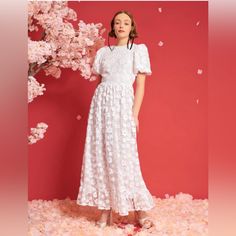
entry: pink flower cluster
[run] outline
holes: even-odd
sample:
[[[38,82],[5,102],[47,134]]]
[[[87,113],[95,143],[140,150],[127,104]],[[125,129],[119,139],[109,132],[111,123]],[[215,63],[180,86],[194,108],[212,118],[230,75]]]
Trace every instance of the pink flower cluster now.
[[[44,84],[42,84],[40,85],[36,79],[32,76],[29,76],[28,79],[28,103],[32,102],[34,98],[40,95],[43,95],[43,91],[47,90],[46,89],[45,87],[44,89]]]
[[[39,65],[47,61],[48,57],[52,55],[53,51],[50,43],[48,43],[44,41],[32,41],[29,37],[28,39],[28,62],[31,63],[36,63]]]
[[[39,95],[43,95],[44,88],[44,84],[40,85],[34,77],[41,69],[45,72],[46,76],[50,75],[56,78],[61,77],[61,68],[70,68],[75,71],[79,70],[82,77],[91,81],[96,79],[98,77],[92,74],[91,67],[97,50],[104,45],[105,40],[101,37],[105,30],[102,27],[102,23],[94,24],[95,23],[87,24],[80,20],[78,24],[78,28],[74,28],[72,24],[68,21],[77,21],[77,15],[75,11],[68,7],[67,1],[28,1],[28,28],[29,32],[42,30],[42,36],[40,40],[35,41],[28,37],[28,60],[29,64],[28,79],[28,102],[32,102],[34,98]],[[45,123],[39,123],[37,128],[31,129],[32,135],[28,137],[30,145],[43,138],[43,135],[46,130],[47,126]]]
[[[43,35],[41,40],[36,42],[29,39],[28,58],[29,64],[29,75],[33,76],[42,69],[45,71],[46,75],[51,75],[58,79],[61,74],[61,68],[70,68],[75,71],[80,70],[82,78],[94,80],[94,76],[92,76],[91,67],[97,50],[104,45],[105,40],[101,37],[105,30],[102,27],[102,23],[94,24],[95,23],[87,24],[80,20],[78,24],[78,29],[73,27],[72,23],[68,22],[70,20],[77,20],[77,16],[75,11],[67,7],[67,2],[52,1],[48,2],[30,1],[28,4],[28,28],[30,32],[35,30],[37,31],[40,29],[35,25],[35,21],[43,30]]]
[[[28,27],[29,31],[34,31],[34,30],[38,31],[38,28],[33,22],[35,18],[37,20],[39,25],[40,25],[45,29],[47,29],[49,25],[51,25],[52,21],[60,23],[63,18],[67,20],[76,20],[77,16],[75,11],[67,6],[67,1],[29,1],[28,4]]]
[[[28,136],[28,144],[33,144],[35,143],[44,137],[44,132],[45,134],[47,127],[48,129],[48,125],[42,122],[40,123],[38,123],[36,127],[37,128],[31,128],[31,134],[32,135]]]
[[[81,206],[76,204],[76,201],[69,198],[62,200],[55,199],[51,201],[49,200],[38,200],[28,201],[28,208],[29,230],[28,234],[32,236],[41,235],[48,235],[52,236],[65,235],[101,236],[99,235],[107,236],[111,235],[118,236],[184,236],[208,236],[208,199],[194,199],[190,194],[180,193],[170,197],[167,193],[164,199],[153,197],[156,205],[148,214],[153,220],[156,226],[147,230],[137,226],[137,221],[132,211],[126,218],[126,222],[121,228],[120,225],[123,217],[119,216],[117,213],[113,212],[114,226],[100,229],[95,225],[95,221],[99,219],[100,213],[96,207]]]

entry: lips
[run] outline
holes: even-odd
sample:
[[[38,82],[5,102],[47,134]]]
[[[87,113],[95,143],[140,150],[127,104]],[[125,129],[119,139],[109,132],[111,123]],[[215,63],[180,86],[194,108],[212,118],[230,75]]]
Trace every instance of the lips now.
[[[117,31],[120,33],[124,32],[126,31],[121,30]]]

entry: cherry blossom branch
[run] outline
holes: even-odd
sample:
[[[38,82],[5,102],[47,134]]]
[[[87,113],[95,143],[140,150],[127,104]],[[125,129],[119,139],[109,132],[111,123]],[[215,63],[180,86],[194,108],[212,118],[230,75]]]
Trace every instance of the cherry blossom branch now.
[[[95,24],[93,23],[87,24],[80,20],[78,24],[78,28],[74,28],[72,24],[68,21],[74,20],[73,21],[77,20],[77,15],[75,11],[68,7],[67,1],[28,1],[28,32],[38,31],[40,26],[42,33],[40,40],[35,41],[28,37],[28,60],[29,64],[28,75],[28,103],[32,102],[38,95],[43,95],[46,88],[44,88],[44,84],[39,84],[34,76],[42,70],[44,70],[46,76],[50,75],[56,78],[60,78],[61,74],[61,68],[70,68],[75,71],[79,70],[83,78],[91,80],[95,80],[94,76],[92,75],[91,68],[97,50],[104,45],[105,39],[101,38],[105,30],[103,29],[101,23]],[[41,122],[37,128],[31,129],[32,135],[28,137],[31,144],[44,137],[42,135],[46,130],[46,124]]]

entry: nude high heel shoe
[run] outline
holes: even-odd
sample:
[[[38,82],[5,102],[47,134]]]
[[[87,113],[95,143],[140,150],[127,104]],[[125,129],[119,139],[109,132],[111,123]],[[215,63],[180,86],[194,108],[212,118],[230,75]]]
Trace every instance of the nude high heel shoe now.
[[[104,212],[105,211],[103,211],[99,221],[96,222],[96,224],[99,228],[103,228],[107,226],[112,226],[113,224],[112,208],[111,208],[108,213],[104,213],[106,214],[107,214],[106,218],[106,219],[105,221],[101,220],[102,216],[103,216]]]
[[[139,224],[143,227],[141,228],[149,229],[154,226],[155,228],[155,224],[154,224],[152,219],[150,219],[152,218],[148,216],[140,217],[140,216],[136,210],[136,219],[137,217]]]

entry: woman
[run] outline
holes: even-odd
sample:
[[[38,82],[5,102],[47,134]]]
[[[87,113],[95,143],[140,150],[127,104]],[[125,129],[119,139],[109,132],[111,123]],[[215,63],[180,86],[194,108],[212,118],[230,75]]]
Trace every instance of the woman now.
[[[112,210],[123,216],[127,216],[130,211],[135,211],[142,227],[150,229],[154,224],[151,218],[147,217],[146,211],[151,209],[155,206],[153,199],[144,182],[141,171],[138,155],[136,133],[139,129],[139,125],[138,116],[141,105],[143,99],[146,75],[151,75],[151,71],[149,57],[147,48],[145,44],[134,44],[133,42],[137,35],[136,26],[132,16],[128,11],[119,11],[114,16],[111,22],[111,30],[108,35],[116,38],[117,42],[115,46],[105,46],[99,49],[96,54],[92,69],[93,74],[100,75],[101,82],[97,87],[91,102],[88,121],[79,192],[77,202],[80,205],[97,206],[101,211],[101,216],[97,224],[100,228],[112,223]],[[136,91],[135,96],[132,85],[136,79]]]

